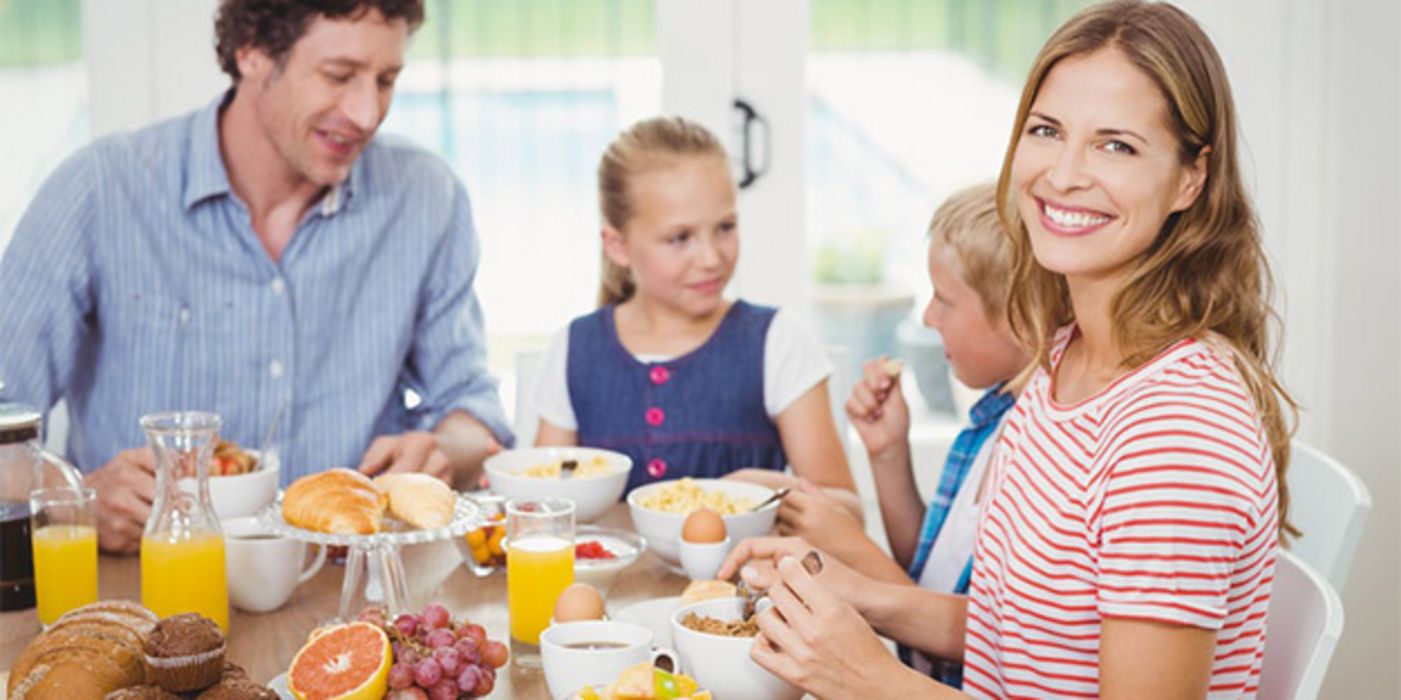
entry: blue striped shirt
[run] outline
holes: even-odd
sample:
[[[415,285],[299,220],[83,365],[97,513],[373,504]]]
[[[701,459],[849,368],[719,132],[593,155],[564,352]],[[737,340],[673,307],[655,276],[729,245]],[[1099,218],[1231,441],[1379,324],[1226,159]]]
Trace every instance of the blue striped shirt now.
[[[260,443],[280,405],[287,402],[276,442],[283,467],[282,482],[333,466],[356,465],[374,436],[432,428],[451,410],[463,409],[487,425],[505,445],[511,440],[494,381],[486,370],[482,311],[472,287],[480,253],[466,191],[444,162],[429,153],[383,135],[373,138],[343,183],[331,189],[302,219],[279,263],[272,261],[255,235],[247,208],[232,191],[220,152],[217,121],[222,98],[189,115],[95,142],[70,158],[46,181],[20,222],[0,267],[0,398],[47,408],[65,396],[72,419],[67,453],[86,472],[103,465],[119,451],[145,444],[137,419],[148,412],[181,409],[217,411],[223,418],[224,435],[252,447]],[[413,409],[404,404],[405,389],[423,398]]]

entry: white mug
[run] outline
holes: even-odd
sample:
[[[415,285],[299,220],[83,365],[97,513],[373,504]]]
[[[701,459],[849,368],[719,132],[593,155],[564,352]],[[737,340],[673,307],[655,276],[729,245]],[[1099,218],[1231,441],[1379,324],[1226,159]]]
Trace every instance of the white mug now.
[[[284,605],[296,587],[308,580],[320,570],[326,558],[326,549],[318,545],[317,555],[308,567],[303,570],[306,548],[305,542],[273,534],[255,517],[242,517],[221,521],[225,541],[227,576],[230,602],[241,610],[258,613],[272,611]]]
[[[670,649],[652,646],[653,634],[651,629],[638,624],[610,621],[575,621],[551,625],[540,635],[540,651],[547,685],[552,698],[559,700],[571,697],[585,687],[604,686],[616,680],[624,670],[639,663],[654,661],[665,656],[675,670],[677,655]]]

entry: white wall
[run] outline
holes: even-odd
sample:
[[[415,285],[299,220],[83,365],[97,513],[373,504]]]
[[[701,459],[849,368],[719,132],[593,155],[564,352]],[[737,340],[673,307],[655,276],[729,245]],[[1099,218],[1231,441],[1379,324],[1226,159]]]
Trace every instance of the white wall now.
[[[1401,420],[1401,323],[1397,311],[1401,296],[1400,221],[1393,210],[1401,195],[1401,141],[1396,134],[1401,125],[1401,13],[1393,0],[1358,0],[1325,4],[1311,0],[1240,0],[1229,3],[1188,0],[1181,4],[1205,24],[1228,64],[1248,149],[1244,154],[1280,289],[1284,324],[1283,375],[1302,406],[1300,436],[1341,459],[1367,483],[1375,501],[1354,568],[1342,594],[1346,611],[1345,629],[1321,696],[1327,698],[1401,698],[1398,596],[1398,463]]]

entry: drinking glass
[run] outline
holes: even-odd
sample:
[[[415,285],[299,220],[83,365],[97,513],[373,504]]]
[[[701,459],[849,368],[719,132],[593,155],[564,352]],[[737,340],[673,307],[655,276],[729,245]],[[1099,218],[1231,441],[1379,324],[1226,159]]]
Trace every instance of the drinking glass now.
[[[95,521],[95,490],[88,488],[57,487],[32,490],[29,500],[36,599],[39,621],[46,626],[53,624],[64,612],[95,602],[98,597],[97,570],[97,535]]]
[[[573,582],[574,566],[574,524],[575,508],[573,502],[565,499],[517,499],[506,503],[507,536],[505,541],[512,656],[515,663],[524,667],[540,666],[539,636],[548,625],[557,599],[563,590]]]

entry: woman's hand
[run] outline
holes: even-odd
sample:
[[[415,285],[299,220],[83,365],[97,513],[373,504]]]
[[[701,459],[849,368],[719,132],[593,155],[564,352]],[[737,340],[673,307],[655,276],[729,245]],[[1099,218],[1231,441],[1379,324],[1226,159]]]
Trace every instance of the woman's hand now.
[[[815,550],[824,563],[819,577],[828,591],[855,605],[860,592],[871,580],[824,552],[815,549],[812,544],[799,537],[761,537],[745,539],[729,554],[717,574],[717,579],[728,580],[737,573],[756,591],[769,590],[780,581],[776,568],[779,561],[789,558],[800,558]]]
[[[768,596],[773,605],[756,616],[760,631],[751,650],[753,660],[779,677],[817,697],[829,698],[852,697],[910,697],[907,688],[911,672],[892,655],[854,607],[833,594],[823,582],[833,564],[830,558],[820,558],[821,570],[816,576],[810,575],[796,557],[786,556],[778,560],[774,585],[769,588]]]
[[[886,357],[866,361],[863,366],[863,376],[855,384],[845,406],[846,413],[874,461],[907,444],[910,425],[909,409],[900,387],[898,375],[894,376],[887,370],[891,361]]]

